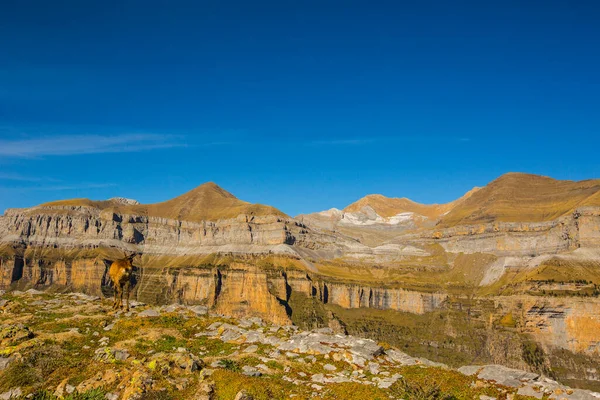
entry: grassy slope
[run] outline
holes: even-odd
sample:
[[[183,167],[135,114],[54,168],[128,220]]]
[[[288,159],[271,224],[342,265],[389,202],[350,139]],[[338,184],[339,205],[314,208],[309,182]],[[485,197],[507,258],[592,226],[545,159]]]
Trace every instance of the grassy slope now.
[[[452,202],[444,204],[432,204],[430,205],[418,203],[406,198],[389,198],[382,195],[376,194],[369,195],[362,198],[348,206],[343,210],[346,212],[359,212],[363,207],[368,206],[372,207],[380,216],[387,217],[391,217],[400,213],[407,212],[412,212],[426,217],[432,219],[437,219],[443,214],[459,204],[465,199],[469,198],[473,193],[477,192],[480,188],[474,188],[462,197]]]
[[[546,177],[534,175],[517,173],[511,173],[502,176],[476,192],[442,218],[440,226],[451,226],[499,221],[508,222],[536,222],[549,221],[570,213],[576,208],[582,206],[600,206],[600,180],[570,181],[561,181]]]
[[[537,267],[528,269],[524,268],[519,269],[515,268],[508,269],[502,277],[491,285],[486,287],[480,288],[479,293],[483,295],[510,295],[518,293],[527,292],[531,289],[538,283],[547,283],[566,284],[578,282],[586,282],[590,288],[580,290],[570,293],[568,291],[557,291],[553,294],[560,295],[577,295],[592,294],[589,289],[593,290],[593,285],[600,286],[600,262],[590,260],[586,261],[571,260],[564,257],[557,256],[543,262]]]
[[[466,289],[470,292],[481,280],[485,272],[484,267],[497,259],[494,255],[479,253],[457,255],[446,253],[440,245],[434,244],[425,247],[432,255],[421,257],[407,257],[403,260],[380,265],[370,265],[352,264],[339,260],[327,262],[324,261],[316,264],[320,275],[326,280],[375,286],[398,287],[415,290],[430,291],[446,290],[452,292],[456,291],[460,292]]]
[[[23,358],[0,372],[0,392],[19,385],[25,394],[35,394],[35,398],[58,399],[50,393],[64,380],[75,387],[83,382],[95,382],[97,395],[74,397],[78,399],[103,399],[106,392],[123,393],[123,389],[147,387],[142,399],[174,399],[199,398],[200,388],[207,382],[214,382],[213,398],[220,400],[232,400],[242,388],[257,400],[288,399],[293,392],[297,399],[310,399],[315,390],[307,384],[294,385],[283,379],[284,375],[309,381],[312,374],[327,372],[321,366],[326,363],[334,364],[340,370],[352,370],[350,365],[317,355],[315,364],[298,359],[281,357],[265,362],[273,373],[259,377],[249,377],[242,374],[240,368],[246,365],[252,366],[262,362],[258,357],[269,357],[272,347],[260,344],[256,353],[248,354],[239,351],[240,345],[204,336],[196,337],[194,333],[206,330],[208,326],[221,318],[164,312],[160,317],[141,318],[136,316],[117,318],[109,310],[109,301],[86,304],[55,295],[9,297],[5,296],[9,302],[8,309],[0,315],[0,325],[14,325],[14,321],[25,319],[35,337],[16,339],[6,345],[5,354],[19,352]],[[386,389],[355,383],[327,384],[319,391],[322,399],[389,399],[391,395],[396,398],[474,399],[483,394],[499,398],[507,397],[507,389],[450,370],[428,367],[411,366],[392,369],[392,373],[400,373],[405,379]],[[153,353],[178,354],[179,347],[200,356],[208,368],[213,361],[219,359],[229,360],[225,368],[214,369],[212,375],[203,378],[203,371],[186,372],[164,361],[152,362]],[[131,355],[125,360],[117,360],[113,357],[95,361],[96,348],[103,348],[94,332],[99,332],[108,339],[108,347],[124,349]],[[47,307],[39,308],[34,302],[58,300],[61,306],[52,311]],[[437,397],[416,397],[422,390],[438,392]],[[116,376],[116,380],[99,380],[107,371],[113,371],[107,376]],[[143,384],[148,378],[152,378],[152,386]],[[103,328],[111,323],[112,329]],[[526,399],[516,395],[514,399]]]
[[[125,205],[110,201],[95,201],[87,199],[74,199],[57,201],[43,204],[42,206],[82,206],[95,207],[102,210],[110,209],[120,213],[144,215],[177,219],[191,221],[213,220],[234,218],[241,214],[246,214],[260,216],[269,215],[286,216],[282,212],[272,207],[258,204],[253,204],[240,200],[214,183],[206,183],[178,197],[164,202],[145,205]]]

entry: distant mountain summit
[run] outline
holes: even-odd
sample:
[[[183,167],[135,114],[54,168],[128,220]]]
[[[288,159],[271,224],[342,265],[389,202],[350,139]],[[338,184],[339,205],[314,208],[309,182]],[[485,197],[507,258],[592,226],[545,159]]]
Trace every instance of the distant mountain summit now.
[[[563,181],[537,175],[521,173],[506,173],[482,188],[475,187],[457,200],[443,204],[421,204],[406,198],[391,198],[378,194],[367,195],[337,212],[327,211],[298,216],[302,221],[311,226],[334,230],[338,229],[351,236],[363,237],[362,233],[358,235],[351,233],[352,229],[367,229],[404,231],[422,228],[445,227],[495,222],[539,222],[550,221],[573,212],[579,207],[588,206],[600,206],[600,180],[570,181]]]
[[[148,213],[151,215],[162,216],[176,219],[194,221],[234,218],[241,214],[254,215],[258,216],[273,215],[285,216],[284,213],[273,207],[257,204],[252,204],[248,202],[237,199],[234,195],[212,182],[208,182],[182,195],[170,200],[160,203],[148,205]]]
[[[131,201],[123,201],[121,197],[103,201],[95,201],[87,199],[75,199],[58,201],[42,204],[41,207],[64,206],[82,206],[98,208],[102,210],[113,209],[117,212],[129,214],[144,215],[190,221],[206,221],[234,218],[242,214],[261,216],[270,215],[285,216],[285,214],[273,207],[257,204],[253,204],[237,199],[234,195],[212,182],[208,182],[170,200],[153,204],[141,204]]]
[[[476,223],[499,222],[538,222],[549,221],[574,212],[576,208],[586,206],[600,206],[600,180],[591,180],[577,181],[559,180],[539,175],[520,173],[507,173],[474,193],[468,198],[451,208],[447,214],[442,217],[439,225],[446,226],[467,225]]]
[[[384,218],[391,218],[408,213],[417,214],[428,219],[435,219],[439,217],[450,210],[463,200],[469,197],[480,188],[474,188],[459,199],[449,203],[443,204],[423,204],[415,202],[407,198],[391,198],[378,194],[368,195],[351,204],[343,210],[347,213],[354,213],[359,212],[366,207],[370,207],[374,211],[380,216]]]

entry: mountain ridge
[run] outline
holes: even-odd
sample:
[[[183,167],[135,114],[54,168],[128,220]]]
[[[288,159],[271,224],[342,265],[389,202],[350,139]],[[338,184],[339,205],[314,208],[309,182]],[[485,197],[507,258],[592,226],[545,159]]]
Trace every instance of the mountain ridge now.
[[[39,207],[74,206],[84,206],[98,208],[102,210],[113,209],[118,212],[176,219],[194,222],[208,220],[229,219],[244,214],[259,216],[272,215],[287,217],[285,213],[273,207],[260,204],[253,204],[239,199],[232,194],[213,182],[207,182],[196,187],[185,193],[174,198],[162,202],[147,204],[125,204],[111,200],[104,200],[96,201],[84,198],[55,201],[41,204]]]
[[[456,200],[446,203],[422,204],[405,197],[400,198],[374,194],[367,195],[336,212],[326,211],[297,215],[299,219],[308,221],[325,220],[328,226],[339,222],[349,225],[401,225],[412,229],[433,224],[444,227],[494,222],[542,222],[552,220],[573,212],[579,206],[600,206],[600,179],[589,179],[578,181],[560,180],[540,175],[510,172],[502,175],[483,187],[475,187]],[[114,199],[105,200],[75,199],[60,200],[41,204],[37,207],[83,206],[129,214],[144,215],[196,222],[235,218],[240,215],[264,216],[269,215],[289,218],[287,214],[272,206],[251,203],[241,200],[215,183],[207,182],[171,199],[151,204],[137,204],[118,201]]]

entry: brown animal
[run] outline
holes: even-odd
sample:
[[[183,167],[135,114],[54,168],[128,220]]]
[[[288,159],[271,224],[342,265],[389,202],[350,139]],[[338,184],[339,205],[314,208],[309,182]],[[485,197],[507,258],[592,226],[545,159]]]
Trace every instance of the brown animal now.
[[[112,263],[109,269],[109,276],[114,286],[114,298],[113,309],[123,308],[123,292],[126,291],[126,311],[129,311],[129,297],[133,267],[132,262],[136,255],[137,254],[132,254],[123,259],[117,260]]]

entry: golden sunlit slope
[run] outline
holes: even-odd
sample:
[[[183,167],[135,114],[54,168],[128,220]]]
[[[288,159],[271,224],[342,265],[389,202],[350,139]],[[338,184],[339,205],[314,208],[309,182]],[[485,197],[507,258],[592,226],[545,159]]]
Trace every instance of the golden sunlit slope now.
[[[407,198],[389,198],[385,196],[377,194],[368,195],[353,203],[344,209],[345,212],[359,212],[364,206],[370,206],[376,213],[385,218],[388,218],[401,213],[408,212],[419,214],[431,219],[436,219],[456,206],[476,192],[480,188],[474,188],[459,199],[449,203],[443,204],[435,204],[429,205],[417,203]]]
[[[117,212],[131,214],[145,215],[191,221],[213,220],[234,218],[241,214],[249,214],[259,216],[269,215],[286,216],[282,212],[272,207],[258,204],[253,204],[240,200],[214,183],[210,182],[202,185],[178,197],[164,202],[145,205],[132,205],[122,204],[117,201],[110,200],[104,201],[94,201],[87,199],[74,199],[57,201],[43,204],[42,206],[82,206],[95,207],[101,209],[113,209]]]
[[[586,206],[600,206],[600,180],[570,181],[562,181],[543,176],[520,173],[507,173],[474,193],[470,197],[454,207],[440,221],[440,226],[451,226],[499,221],[506,222],[536,222],[549,221],[574,211],[577,207]]]

